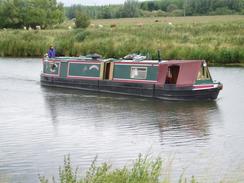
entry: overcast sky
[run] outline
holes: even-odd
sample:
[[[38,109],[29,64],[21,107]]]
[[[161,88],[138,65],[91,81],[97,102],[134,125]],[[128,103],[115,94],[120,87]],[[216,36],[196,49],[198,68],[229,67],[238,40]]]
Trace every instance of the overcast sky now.
[[[90,5],[101,5],[116,4],[123,4],[125,0],[58,0],[58,2],[62,2],[65,6],[69,6],[75,4]]]

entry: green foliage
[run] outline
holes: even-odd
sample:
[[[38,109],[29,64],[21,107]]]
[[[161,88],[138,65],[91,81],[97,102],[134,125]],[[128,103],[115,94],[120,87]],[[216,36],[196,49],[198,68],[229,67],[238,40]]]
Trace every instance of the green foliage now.
[[[74,50],[74,44],[75,40],[74,35],[72,32],[66,32],[60,35],[56,35],[56,37],[54,41],[54,44],[56,49],[57,55],[62,56],[76,55],[75,51]]]
[[[172,16],[183,16],[184,14],[183,10],[179,9],[177,9],[173,10],[170,14]]]
[[[37,30],[30,33],[26,31],[16,30],[14,31],[8,32],[4,31],[0,32],[0,55],[3,56],[27,57],[30,57],[39,55],[43,55],[47,52],[46,48],[48,47],[48,40],[46,36],[44,35],[40,35]]]
[[[50,44],[54,45],[59,56],[75,56],[84,55],[90,53],[98,53],[102,55],[106,58],[110,57],[119,58],[134,52],[149,55],[152,59],[157,59],[157,50],[162,49],[162,59],[204,59],[213,64],[223,64],[244,63],[244,30],[243,28],[244,24],[242,16],[223,16],[201,17],[171,18],[167,17],[163,18],[146,18],[130,19],[108,20],[98,20],[92,22],[96,25],[103,24],[103,29],[96,26],[85,29],[63,30],[65,29],[31,31],[21,30],[5,30],[0,31],[0,56],[25,57],[41,57],[46,53]],[[110,27],[111,24],[116,24],[115,28]],[[138,26],[137,22],[142,22]]]
[[[223,8],[218,8],[214,11],[209,12],[210,15],[226,15],[231,14],[234,12],[226,7],[221,7]]]
[[[162,162],[161,158],[153,159],[146,156],[139,155],[137,159],[133,164],[131,168],[125,166],[122,168],[116,169],[112,169],[112,166],[110,164],[104,163],[97,165],[96,158],[92,163],[90,167],[85,174],[81,172],[82,175],[86,175],[84,177],[78,176],[78,167],[74,170],[72,167],[70,157],[68,156],[64,158],[64,166],[59,168],[59,176],[58,181],[52,178],[52,183],[171,183],[168,177],[162,174]],[[186,178],[184,180],[183,175],[179,178],[179,183],[198,183],[193,175],[188,181]],[[50,181],[44,176],[39,176],[40,183],[47,183]],[[170,168],[169,166],[165,168]]]
[[[224,0],[186,0],[183,9],[185,9],[186,15],[205,15],[214,14],[218,15],[227,14],[240,13],[244,6],[243,0],[232,0],[234,1]]]
[[[126,167],[126,166],[120,169],[112,169],[112,166],[106,163],[102,163],[101,165],[97,166],[95,158],[90,167],[85,174],[83,178],[78,179],[78,168],[73,170],[69,156],[64,158],[64,163],[63,167],[59,169],[59,177],[58,182],[62,183],[114,183],[112,182],[121,183],[160,183],[159,177],[161,176],[162,166],[162,160],[159,158],[153,160],[146,156],[139,155],[138,159],[136,160],[131,168]],[[39,179],[41,183],[48,183],[48,178],[47,180],[44,176],[40,176]],[[54,178],[53,177],[53,182],[57,182]]]
[[[167,11],[170,12],[174,11],[175,10],[179,8],[174,4],[171,4],[167,6]]]
[[[141,12],[139,8],[140,6],[139,2],[136,0],[128,0],[122,5],[115,5],[95,6],[90,6],[74,5],[70,7],[66,7],[65,9],[65,13],[68,18],[70,19],[75,18],[75,12],[77,11],[81,11],[86,13],[89,17],[94,18],[103,19],[118,18],[133,17],[137,17],[141,16]]]
[[[0,28],[17,28],[30,27],[34,28],[37,26],[41,26],[42,28],[63,22],[64,18],[63,4],[57,4],[56,0],[3,0],[1,1],[0,2]]]
[[[62,169],[60,166],[59,171],[59,175],[60,183],[78,183],[77,176],[78,167],[76,170],[73,170],[72,166],[71,165],[70,157],[69,156],[64,158],[64,166]]]
[[[76,29],[78,30],[74,31],[75,36],[75,40],[79,42],[85,41],[84,40],[89,34],[89,32],[82,29]]]
[[[157,11],[162,10],[160,11],[166,12],[167,16],[174,16],[185,15],[189,16],[198,15],[215,15],[238,14],[243,14],[244,8],[244,0],[152,0],[139,2],[136,0],[128,0],[122,5],[117,5],[95,6],[87,6],[75,5],[70,7],[66,7],[66,16],[70,19],[74,18],[77,10],[85,12],[92,18],[97,19],[125,18],[128,17],[155,16],[153,11]],[[172,14],[173,11],[177,11],[176,12]]]
[[[117,14],[118,11],[121,6],[119,5],[115,5],[97,6],[87,6],[77,5],[73,5],[70,7],[65,7],[65,15],[70,19],[76,18],[75,17],[75,15],[77,11],[81,11],[88,15],[89,17],[94,18],[105,19],[112,18],[116,18]]]
[[[139,5],[139,4],[137,0],[128,0],[126,1],[125,1],[124,5],[119,9],[118,16],[121,17],[125,18],[126,17],[138,17],[140,16]]]
[[[77,28],[87,28],[90,24],[90,20],[88,16],[82,12],[81,11],[77,11],[76,13],[76,17],[75,24]]]

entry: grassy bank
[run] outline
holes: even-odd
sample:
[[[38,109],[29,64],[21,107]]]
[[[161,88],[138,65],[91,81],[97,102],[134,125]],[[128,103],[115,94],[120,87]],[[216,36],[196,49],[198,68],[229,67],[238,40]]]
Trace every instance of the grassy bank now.
[[[107,57],[113,57],[118,58],[133,52],[141,53],[147,55],[153,59],[157,59],[157,50],[160,49],[164,59],[204,59],[213,64],[224,65],[222,64],[244,63],[244,16],[210,16],[206,17],[178,17],[152,18],[97,20],[92,21],[91,25],[86,31],[78,30],[59,29],[55,30],[34,30],[30,31],[20,30],[4,30],[0,31],[0,56],[23,57],[40,57],[46,52],[50,44],[54,44],[59,54],[69,56],[77,56],[95,52]]]
[[[96,165],[96,161],[94,160],[89,169],[84,173],[80,172],[80,175],[78,169],[73,169],[71,163],[69,156],[65,158],[63,167],[60,167],[59,172],[59,178],[53,178],[52,181],[54,183],[59,183],[57,182],[64,183],[171,183],[169,176],[168,174],[162,175],[162,167],[163,163],[161,159],[157,159],[153,160],[149,157],[140,155],[138,158],[130,168],[125,166],[125,167],[118,169],[112,169],[111,165],[104,163],[98,166]],[[193,176],[188,180],[180,177],[178,183],[198,183]],[[40,175],[40,183],[47,183],[50,181],[45,177]],[[86,176],[80,176],[81,174]]]

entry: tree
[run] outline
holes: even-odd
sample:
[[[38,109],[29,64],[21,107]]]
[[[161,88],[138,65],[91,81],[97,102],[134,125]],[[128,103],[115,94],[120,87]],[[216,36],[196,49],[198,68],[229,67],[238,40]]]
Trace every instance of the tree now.
[[[98,18],[107,19],[113,18],[112,17],[111,9],[107,6],[106,6],[102,7],[102,8],[99,14],[98,13]]]
[[[76,13],[76,17],[75,24],[77,28],[87,28],[90,24],[90,20],[88,16],[81,11],[77,11]]]
[[[137,0],[129,0],[125,1],[125,2],[123,6],[119,11],[120,11],[120,17],[124,17],[122,18],[129,17],[138,17],[140,15],[139,4]]]
[[[170,4],[167,8],[167,11],[170,12],[174,11],[175,10],[179,8],[174,4]]]
[[[22,8],[24,7],[21,1],[22,0],[5,0],[7,1],[2,1],[0,5],[1,5],[0,12],[0,27],[5,28],[16,28],[20,27],[23,23],[23,17],[21,16]]]
[[[23,26],[27,26],[36,27],[37,25],[43,27],[52,26],[52,25],[60,23],[64,21],[64,9],[62,4],[61,3],[57,3],[56,0],[1,0],[0,3],[0,27],[11,28],[22,28]]]

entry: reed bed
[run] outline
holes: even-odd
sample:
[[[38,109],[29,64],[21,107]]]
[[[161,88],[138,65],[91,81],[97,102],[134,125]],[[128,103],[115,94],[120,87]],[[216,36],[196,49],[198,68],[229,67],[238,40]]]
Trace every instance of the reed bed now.
[[[131,167],[124,166],[123,168],[117,169],[113,169],[111,165],[106,163],[103,163],[99,165],[96,164],[96,158],[92,163],[89,169],[85,172],[84,176],[79,176],[83,174],[78,168],[74,169],[72,166],[69,156],[64,158],[64,166],[59,168],[59,177],[57,178],[52,177],[51,182],[56,183],[171,183],[170,179],[168,175],[162,175],[162,169],[163,161],[159,158],[153,160],[151,157],[139,155],[137,159]],[[193,176],[189,179],[184,179],[180,176],[178,183],[198,183]],[[39,176],[40,183],[47,183],[51,180],[43,176]]]
[[[130,19],[99,20],[93,21],[91,26],[86,30],[70,30],[66,29],[44,30],[34,30],[30,31],[22,30],[4,30],[0,31],[0,56],[17,57],[41,57],[46,53],[50,43],[55,46],[59,55],[66,56],[75,56],[84,55],[90,53],[98,53],[107,58],[109,57],[120,58],[132,52],[144,54],[153,59],[157,59],[157,50],[161,50],[162,58],[165,59],[206,59],[210,64],[219,65],[244,63],[244,16],[218,16],[216,17],[191,17],[165,18],[157,19],[157,22],[152,21],[156,18],[150,19],[146,18]]]

